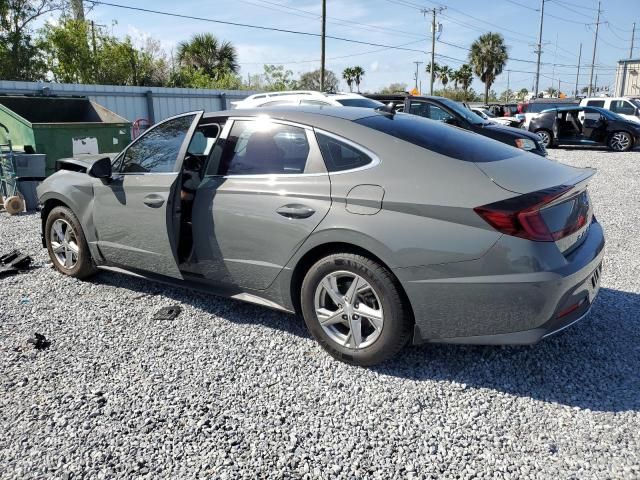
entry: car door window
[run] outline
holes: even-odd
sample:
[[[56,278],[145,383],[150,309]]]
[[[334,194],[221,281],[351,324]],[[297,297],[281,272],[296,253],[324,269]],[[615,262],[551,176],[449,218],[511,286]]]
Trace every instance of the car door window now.
[[[616,113],[626,115],[635,115],[636,109],[632,104],[627,101],[623,100],[617,100],[611,102],[610,110]]]
[[[128,148],[123,157],[119,169],[121,173],[165,173],[174,171],[177,157],[183,142],[196,115],[186,115],[169,120],[150,129]]]
[[[305,129],[289,125],[281,124],[262,119],[256,120],[243,120],[235,121],[226,141],[218,173],[220,175],[290,174],[303,173],[305,169],[310,150]]]
[[[604,108],[605,102],[604,100],[603,100],[591,100],[587,102],[587,106]]]
[[[331,136],[316,132],[316,137],[324,160],[328,171],[335,172],[349,170],[366,166],[372,162],[372,158],[368,155],[355,147],[350,145],[345,142]]]
[[[447,121],[453,119],[453,116],[443,109],[437,105],[425,102],[411,102],[410,107],[410,111],[409,113],[432,119],[433,120],[446,122]]]

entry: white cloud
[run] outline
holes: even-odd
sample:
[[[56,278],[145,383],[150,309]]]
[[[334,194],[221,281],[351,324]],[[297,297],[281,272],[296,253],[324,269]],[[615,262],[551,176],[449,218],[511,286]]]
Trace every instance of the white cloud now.
[[[370,71],[373,72],[378,72],[380,67],[379,63],[376,59],[376,61],[372,62],[370,66]]]

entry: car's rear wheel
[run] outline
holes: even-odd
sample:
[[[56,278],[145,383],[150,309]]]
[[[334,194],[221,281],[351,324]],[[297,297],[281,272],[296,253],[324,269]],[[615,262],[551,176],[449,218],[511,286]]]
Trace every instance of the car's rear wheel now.
[[[53,209],[49,214],[45,223],[45,239],[49,255],[56,270],[66,275],[81,279],[89,277],[97,271],[94,264],[83,232],[79,222],[73,212],[67,207],[60,206]]]
[[[620,152],[624,152],[630,150],[633,146],[633,140],[630,134],[626,132],[618,131],[620,132],[614,132],[610,137],[608,142],[608,146],[611,150]]]
[[[322,258],[311,267],[303,280],[301,292],[301,303],[304,319],[310,332],[323,348],[336,358],[354,365],[368,366],[383,362],[398,353],[410,339],[412,321],[396,280],[388,270],[376,262],[363,256],[347,253],[339,253]]]
[[[543,129],[540,129],[535,132],[539,137],[541,142],[544,146],[546,148],[550,148],[552,145],[552,133],[547,130]]]

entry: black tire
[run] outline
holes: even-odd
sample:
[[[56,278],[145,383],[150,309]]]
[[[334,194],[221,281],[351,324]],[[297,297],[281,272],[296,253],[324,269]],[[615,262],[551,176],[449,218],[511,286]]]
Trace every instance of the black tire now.
[[[554,144],[553,141],[553,133],[548,130],[544,129],[540,129],[535,131],[544,147],[548,149],[548,148],[552,148]]]
[[[618,131],[613,133],[612,133],[608,139],[607,144],[608,148],[614,151],[619,152],[625,152],[631,150],[633,147],[633,138],[628,132],[622,131]]]
[[[381,363],[396,355],[411,339],[413,321],[410,310],[403,299],[397,280],[388,270],[376,262],[364,256],[348,253],[339,253],[330,255],[318,261],[308,270],[303,281],[301,291],[301,304],[304,320],[311,334],[325,350],[335,358],[352,365],[369,366]],[[384,323],[375,341],[366,347],[352,348],[340,344],[329,336],[321,325],[316,312],[315,301],[316,291],[324,278],[329,274],[344,271],[358,275],[370,285],[379,299],[384,316]]]
[[[45,239],[48,252],[54,267],[60,272],[64,274],[75,278],[82,279],[89,277],[96,273],[97,269],[92,259],[90,251],[82,228],[75,214],[67,207],[60,206],[52,209],[47,218],[45,224]],[[74,244],[77,245],[78,250],[75,263],[69,268],[62,264],[54,253],[52,243],[52,230],[54,223],[58,220],[62,220],[72,227],[72,232],[75,238]]]

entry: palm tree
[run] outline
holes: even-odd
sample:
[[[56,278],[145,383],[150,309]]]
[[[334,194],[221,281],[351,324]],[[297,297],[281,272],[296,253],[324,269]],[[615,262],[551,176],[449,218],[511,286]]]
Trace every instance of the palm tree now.
[[[343,70],[343,71],[342,75],[344,80],[347,82],[350,92],[352,92],[352,87],[354,80],[355,75],[354,70],[352,67],[348,67]]]
[[[439,68],[439,77],[444,89],[446,89],[446,86],[449,81],[453,77],[454,73],[453,69],[446,65],[444,65]]]
[[[228,73],[237,73],[239,69],[235,47],[229,42],[221,42],[213,35],[208,33],[194,35],[189,41],[179,43],[177,51],[177,57],[178,63],[185,67],[190,67],[203,72],[207,75],[216,80]]]
[[[504,38],[500,33],[490,32],[480,36],[471,46],[469,56],[469,60],[475,73],[485,85],[485,101],[487,101],[490,88],[496,77],[502,73],[508,59],[507,47],[504,43]]]
[[[362,78],[365,74],[365,72],[363,68],[359,66],[356,66],[352,68],[352,70],[353,78],[357,87],[357,92],[360,93],[360,89],[359,89]]]
[[[433,64],[433,69],[434,73],[433,78],[434,76],[434,84],[439,78],[440,66],[435,61]],[[427,63],[425,70],[426,70],[426,73],[431,74],[431,64]]]
[[[455,73],[455,78],[462,88],[465,93],[465,98],[473,80],[473,72],[472,67],[468,64],[463,64]]]

